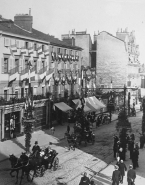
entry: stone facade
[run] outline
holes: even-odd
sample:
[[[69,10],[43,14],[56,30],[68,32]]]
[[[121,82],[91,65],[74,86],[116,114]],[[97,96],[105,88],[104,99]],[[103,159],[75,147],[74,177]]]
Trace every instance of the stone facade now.
[[[88,33],[86,31],[80,32],[76,32],[73,30],[71,34],[64,34],[61,36],[63,41],[65,41],[69,43],[75,44],[77,46],[81,47],[83,49],[81,53],[81,60],[82,58],[81,63],[81,65],[86,66],[91,66],[91,61],[92,59],[90,50],[91,52],[92,48],[92,42],[90,34],[86,34]]]
[[[111,81],[111,79],[113,83],[113,87],[123,87],[125,83],[126,85],[127,79],[127,71],[128,57],[126,47],[125,48],[125,43],[121,40],[108,33],[104,31],[95,36],[94,35],[94,39],[96,44],[96,59],[97,63],[96,67],[98,82],[98,84],[104,85],[104,87],[110,87]]]

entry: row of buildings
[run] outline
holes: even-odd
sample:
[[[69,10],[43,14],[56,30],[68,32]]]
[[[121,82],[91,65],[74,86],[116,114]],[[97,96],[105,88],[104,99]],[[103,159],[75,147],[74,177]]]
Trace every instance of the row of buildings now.
[[[31,86],[33,94],[35,98],[34,104],[35,108],[35,114],[37,121],[35,127],[38,128],[45,125],[50,126],[51,108],[50,98],[58,102],[63,100],[61,98],[67,99],[81,96],[81,88],[87,88],[96,89],[96,87],[109,88],[112,80],[114,88],[126,86],[131,88],[140,87],[140,77],[139,72],[140,64],[138,59],[139,55],[139,46],[136,44],[134,32],[129,33],[127,30],[117,30],[116,37],[105,31],[98,33],[98,35],[94,34],[94,40],[92,43],[91,36],[86,31],[82,32],[75,32],[74,29],[71,33],[62,35],[62,41],[48,34],[43,33],[33,28],[33,18],[31,14],[31,10],[29,10],[29,14],[19,14],[14,17],[14,21],[5,19],[0,16],[0,56],[1,60],[0,71],[0,140],[7,138],[8,128],[10,117],[14,113],[17,132],[22,134],[23,128],[22,118],[24,114],[24,100],[28,93],[28,75],[30,64],[31,64],[30,74],[31,78]],[[130,90],[133,99],[138,97],[137,91]]]

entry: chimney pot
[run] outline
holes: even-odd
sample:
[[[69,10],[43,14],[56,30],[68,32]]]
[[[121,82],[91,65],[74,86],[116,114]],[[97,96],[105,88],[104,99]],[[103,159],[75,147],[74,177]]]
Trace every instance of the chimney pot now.
[[[31,17],[31,8],[29,8],[29,14]]]

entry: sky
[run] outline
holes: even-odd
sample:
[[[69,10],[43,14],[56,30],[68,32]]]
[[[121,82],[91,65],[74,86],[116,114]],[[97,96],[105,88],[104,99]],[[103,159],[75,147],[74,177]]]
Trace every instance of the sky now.
[[[107,31],[116,37],[116,31],[120,28],[124,29],[127,28],[130,33],[133,29],[135,32],[136,42],[139,46],[140,56],[139,58],[141,63],[145,63],[145,4],[145,0],[0,0],[0,14],[5,18],[14,20],[14,16],[17,14],[29,14],[29,8],[31,8],[31,14],[33,17],[33,28],[48,34],[53,35],[57,38],[61,39],[61,34],[66,34],[70,32],[74,29],[79,32],[80,31],[86,31],[90,34],[93,42],[93,37],[94,33],[98,34],[98,31]]]

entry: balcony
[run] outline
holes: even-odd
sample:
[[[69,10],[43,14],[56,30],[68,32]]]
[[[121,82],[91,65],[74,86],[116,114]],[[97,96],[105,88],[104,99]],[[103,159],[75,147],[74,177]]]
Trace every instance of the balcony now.
[[[10,69],[9,74],[12,75],[18,72],[19,72],[19,66],[14,67],[16,68]]]

